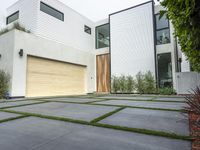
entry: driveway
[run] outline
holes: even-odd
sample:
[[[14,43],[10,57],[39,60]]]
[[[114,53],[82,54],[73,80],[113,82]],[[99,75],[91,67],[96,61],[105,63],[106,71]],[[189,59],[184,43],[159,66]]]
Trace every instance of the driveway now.
[[[8,150],[12,149],[17,150],[90,150],[191,150],[191,142],[189,139],[189,133],[188,116],[180,110],[187,105],[184,102],[184,98],[180,97],[137,96],[124,96],[109,95],[100,97],[92,96],[86,96],[59,98],[55,98],[28,100],[23,100],[4,102],[0,103],[0,150]]]

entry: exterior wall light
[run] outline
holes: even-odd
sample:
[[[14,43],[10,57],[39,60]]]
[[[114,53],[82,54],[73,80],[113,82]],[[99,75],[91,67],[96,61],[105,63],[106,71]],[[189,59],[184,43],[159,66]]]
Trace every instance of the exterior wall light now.
[[[23,57],[24,51],[23,53],[23,49],[20,49],[19,54],[20,57]]]
[[[0,59],[2,57],[1,53],[0,55]]]

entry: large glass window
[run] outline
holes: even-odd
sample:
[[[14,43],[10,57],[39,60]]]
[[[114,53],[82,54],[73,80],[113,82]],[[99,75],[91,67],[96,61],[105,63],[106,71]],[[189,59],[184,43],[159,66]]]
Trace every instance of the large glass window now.
[[[171,57],[171,53],[166,53],[162,54],[158,54],[158,71],[159,87],[162,88],[167,87],[171,87],[173,86],[172,73],[172,68]]]
[[[11,15],[7,17],[6,23],[9,24],[19,19],[19,11],[16,12]]]
[[[42,2],[40,4],[40,9],[41,11],[50,15],[62,21],[64,21],[64,14],[63,13],[48,5]]]
[[[157,45],[170,43],[170,32],[169,25],[169,21],[166,16],[165,14],[161,19],[159,14],[156,15],[156,16],[156,31]]]
[[[96,27],[96,49],[102,48],[109,47],[110,43],[110,33],[109,24],[104,24],[106,25],[103,25]]]

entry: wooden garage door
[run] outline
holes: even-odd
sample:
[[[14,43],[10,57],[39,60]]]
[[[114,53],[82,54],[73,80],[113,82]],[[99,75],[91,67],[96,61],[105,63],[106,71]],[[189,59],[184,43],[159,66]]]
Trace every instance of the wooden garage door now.
[[[86,86],[85,81],[86,77],[86,67],[67,63],[61,62],[45,59],[40,58],[32,57],[29,56],[27,62],[27,80],[26,95],[27,97],[48,96],[53,96],[72,95],[76,95],[85,94],[86,92]]]

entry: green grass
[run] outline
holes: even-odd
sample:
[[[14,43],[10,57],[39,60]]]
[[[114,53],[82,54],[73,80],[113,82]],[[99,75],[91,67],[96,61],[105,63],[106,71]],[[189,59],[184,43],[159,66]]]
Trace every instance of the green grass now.
[[[41,102],[34,103],[26,104],[18,105],[5,107],[1,107],[0,109],[5,109],[19,107],[26,106],[39,104],[48,103],[48,102],[41,101]]]
[[[183,109],[174,109],[158,108],[142,107],[135,106],[121,105],[105,104],[100,104],[94,103],[94,101],[90,102],[86,102],[82,103],[78,102],[69,102],[65,101],[53,100],[54,101],[48,100],[41,100],[39,101],[49,102],[53,102],[66,103],[77,104],[88,105],[101,106],[105,106],[110,107],[108,106],[115,107],[123,107],[132,108],[145,109],[154,110],[169,111],[174,111],[183,112]],[[96,101],[95,102],[110,101],[106,99],[105,99],[103,100]]]
[[[7,100],[3,101],[0,101],[0,104],[5,103],[20,102],[23,101],[29,101],[27,100]]]
[[[125,108],[120,108],[114,111],[104,115],[90,122],[79,120],[72,119],[68,118],[64,118],[60,117],[50,116],[38,114],[31,113],[25,112],[21,112],[17,111],[9,110],[0,109],[0,111],[5,112],[19,114],[23,115],[24,117],[31,116],[37,117],[41,118],[54,120],[67,122],[79,124],[92,126],[105,128],[117,130],[130,132],[143,134],[157,136],[170,138],[174,139],[187,140],[191,140],[191,137],[187,136],[178,135],[176,134],[159,131],[150,130],[138,128],[133,128],[120,126],[104,124],[96,123],[100,120],[103,119],[108,116],[121,110]]]
[[[88,105],[93,105],[106,106],[119,107],[134,108],[143,109],[154,110],[169,111],[175,111],[178,112],[176,111],[181,112],[185,111],[182,109],[172,109],[158,108],[143,107],[134,106],[120,105],[105,104],[90,104]]]
[[[6,119],[0,120],[0,123],[2,123],[15,120],[20,119],[27,117],[29,117],[29,115],[21,115],[23,116],[19,116]]]
[[[93,125],[100,127],[112,129],[125,131],[137,133],[143,134],[156,136],[160,136],[174,139],[187,140],[192,140],[192,138],[188,136],[176,135],[178,134],[164,132],[160,131],[149,130],[147,129],[138,128],[134,128],[119,126],[114,125],[102,124],[96,123]]]
[[[185,103],[185,101],[177,101],[163,100],[158,100],[152,99],[148,100],[144,100],[130,99],[124,99],[110,98],[106,98],[103,100],[109,100],[107,101],[112,100],[117,100],[122,101],[120,100],[129,101],[135,101],[139,102],[137,101],[146,102],[159,102],[163,103],[167,102],[178,103]],[[100,97],[99,99],[101,99]]]
[[[90,122],[91,123],[96,123],[114,114],[126,108],[127,107],[123,107],[119,108],[113,111],[103,115],[104,116],[100,116],[100,117],[95,119]]]

